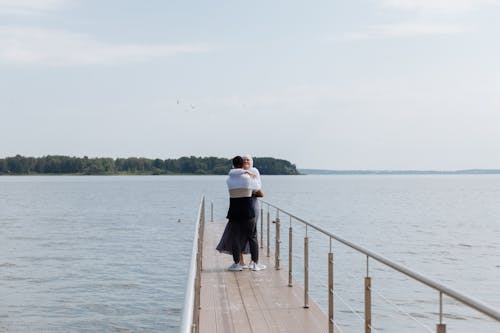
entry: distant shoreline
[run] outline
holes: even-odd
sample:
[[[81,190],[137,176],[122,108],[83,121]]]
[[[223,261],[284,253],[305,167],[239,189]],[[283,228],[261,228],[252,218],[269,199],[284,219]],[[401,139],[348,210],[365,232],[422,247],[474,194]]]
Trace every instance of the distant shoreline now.
[[[326,170],[304,169],[298,169],[299,173],[290,175],[282,174],[267,174],[264,176],[303,176],[314,175],[318,176],[336,175],[340,176],[345,175],[382,175],[436,175],[500,175],[500,170],[468,170],[446,171],[425,171],[411,170],[407,171],[403,170],[392,171],[378,170]],[[82,176],[174,176],[223,176],[227,174],[210,174],[188,173],[169,173],[157,174],[145,172],[143,173],[101,173],[97,174],[75,173],[36,173],[18,174],[14,173],[10,174],[6,173],[0,173],[0,177],[4,176],[7,177],[32,176],[49,176],[53,177],[60,176],[73,176],[77,177]]]
[[[306,175],[477,175],[496,174],[500,174],[500,169],[476,169],[454,170],[334,170],[312,169],[299,169],[298,170],[301,174]]]
[[[211,156],[207,157],[185,156],[179,158],[155,159],[140,157],[117,158],[101,157],[82,157],[59,155],[50,155],[39,157],[28,157],[17,155],[12,157],[0,158],[0,175],[226,175],[231,168],[231,159]],[[268,175],[294,175],[299,174],[295,165],[286,160],[270,157],[253,157],[254,164],[259,168],[261,174]]]
[[[59,173],[39,173],[17,174],[9,174],[3,173],[5,174],[0,174],[0,177],[4,176],[8,177],[29,176],[73,176],[77,177],[82,176],[222,176],[219,174],[208,174],[186,173],[171,173],[165,174],[143,173],[107,173],[109,174],[103,173],[96,174],[76,173],[67,173],[63,174]]]

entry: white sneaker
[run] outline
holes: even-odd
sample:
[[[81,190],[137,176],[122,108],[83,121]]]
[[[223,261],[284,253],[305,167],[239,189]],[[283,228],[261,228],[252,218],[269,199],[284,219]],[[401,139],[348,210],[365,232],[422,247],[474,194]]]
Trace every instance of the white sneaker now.
[[[248,264],[244,264],[240,267],[242,267],[242,269],[250,269],[250,266]]]
[[[235,263],[231,265],[228,269],[228,271],[242,271],[243,267],[239,264],[237,263]]]
[[[263,270],[267,267],[266,266],[262,264],[254,263],[252,267],[253,272],[254,271],[258,271]]]

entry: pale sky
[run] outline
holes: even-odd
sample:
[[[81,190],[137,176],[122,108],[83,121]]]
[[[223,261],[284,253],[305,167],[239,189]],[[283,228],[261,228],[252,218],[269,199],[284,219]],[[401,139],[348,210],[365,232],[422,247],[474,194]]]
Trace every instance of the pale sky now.
[[[343,169],[443,169],[500,168],[500,0],[415,0],[243,1],[9,0],[0,0],[0,156],[60,154],[78,156],[173,158],[187,155],[229,157],[242,153],[288,159],[300,168]]]

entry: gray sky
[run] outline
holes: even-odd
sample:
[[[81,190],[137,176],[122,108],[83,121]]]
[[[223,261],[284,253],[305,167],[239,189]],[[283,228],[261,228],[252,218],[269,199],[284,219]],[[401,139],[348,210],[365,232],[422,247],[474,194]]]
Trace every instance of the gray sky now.
[[[355,169],[437,169],[500,168],[500,41],[499,0],[404,0],[282,1],[205,1],[197,3],[183,1],[63,0],[0,0],[0,156],[57,154],[120,157],[135,156],[171,158],[187,155],[230,157],[238,153],[285,158],[304,168]]]

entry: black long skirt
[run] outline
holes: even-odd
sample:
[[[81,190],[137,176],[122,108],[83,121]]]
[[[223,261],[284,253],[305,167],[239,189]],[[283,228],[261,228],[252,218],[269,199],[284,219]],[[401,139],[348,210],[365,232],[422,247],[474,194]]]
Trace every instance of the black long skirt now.
[[[226,225],[225,229],[217,246],[216,249],[221,253],[232,255],[232,243],[230,231],[230,225],[231,221],[229,221]],[[243,254],[249,254],[250,252],[249,242],[247,241],[243,247]]]

